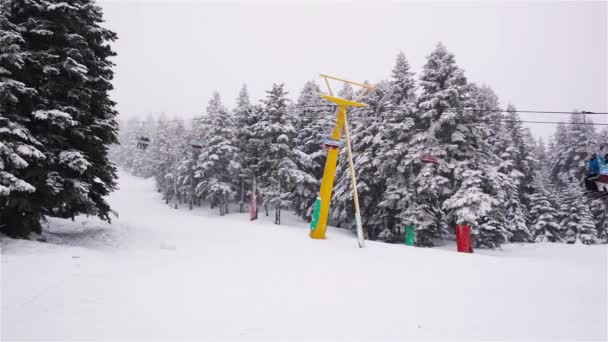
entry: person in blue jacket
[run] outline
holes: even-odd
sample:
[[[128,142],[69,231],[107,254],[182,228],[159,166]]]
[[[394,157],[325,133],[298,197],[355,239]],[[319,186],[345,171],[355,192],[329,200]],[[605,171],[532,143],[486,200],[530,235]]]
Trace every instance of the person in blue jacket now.
[[[585,180],[585,185],[588,190],[598,191],[597,187],[594,180],[600,173],[601,167],[604,163],[603,157],[599,156],[595,153],[593,153],[588,163],[588,174]]]

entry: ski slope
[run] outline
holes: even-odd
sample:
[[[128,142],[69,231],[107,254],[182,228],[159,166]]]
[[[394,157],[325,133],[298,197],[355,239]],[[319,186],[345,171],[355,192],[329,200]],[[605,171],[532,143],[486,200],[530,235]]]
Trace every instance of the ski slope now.
[[[151,339],[375,339],[569,339],[607,339],[607,246],[543,244],[505,246],[502,251],[480,251],[473,255],[455,253],[451,245],[437,250],[368,242],[366,249],[358,249],[354,235],[337,229],[330,229],[326,241],[309,240],[307,225],[289,216],[282,226],[273,225],[270,217],[251,223],[245,214],[232,213],[224,218],[207,209],[175,210],[164,205],[152,182],[120,173],[120,189],[109,198],[121,217],[110,225],[92,218],[78,217],[75,222],[55,219],[50,221],[48,243],[2,238],[2,273],[1,336],[3,340],[96,339],[112,340]]]

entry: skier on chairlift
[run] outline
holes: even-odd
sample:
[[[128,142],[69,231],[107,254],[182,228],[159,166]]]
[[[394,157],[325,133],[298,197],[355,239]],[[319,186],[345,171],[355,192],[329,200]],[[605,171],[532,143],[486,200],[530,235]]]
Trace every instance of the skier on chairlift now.
[[[603,157],[601,153],[593,153],[588,163],[588,174],[585,180],[585,184],[587,189],[593,191],[599,191],[596,182],[599,176],[608,175],[608,167],[606,158],[607,154]]]
[[[600,159],[599,168],[599,174],[597,178],[596,179],[596,187],[597,185],[599,191],[608,192],[608,154],[606,154],[602,159],[600,155],[597,159]]]
[[[585,179],[585,184],[587,189],[593,191],[597,191],[597,187],[594,181],[594,180],[599,174],[599,161],[598,157],[596,153],[593,153],[588,163],[587,172],[588,173]]]

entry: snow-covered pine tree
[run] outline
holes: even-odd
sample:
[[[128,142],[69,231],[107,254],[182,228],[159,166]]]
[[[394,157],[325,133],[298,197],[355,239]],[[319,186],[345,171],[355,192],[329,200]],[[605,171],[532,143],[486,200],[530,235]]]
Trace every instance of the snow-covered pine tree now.
[[[153,155],[154,161],[154,175],[158,191],[164,194],[166,200],[178,196],[177,201],[188,201],[190,193],[190,185],[187,181],[179,177],[178,167],[180,159],[190,150],[185,142],[186,130],[183,120],[177,119],[167,120],[166,116],[162,115],[159,117],[157,133],[155,137],[156,144],[154,149],[150,151]],[[167,196],[171,193],[171,197]]]
[[[567,185],[562,183],[563,175],[570,175],[581,181],[586,173],[586,163],[592,153],[598,151],[600,146],[600,140],[594,126],[585,124],[593,122],[586,115],[576,114],[572,114],[570,117],[569,125],[558,125],[555,136],[555,144],[554,149],[550,151],[551,169],[551,177],[561,186]]]
[[[515,169],[521,173],[522,177],[519,186],[519,192],[520,200],[524,206],[528,206],[528,197],[533,191],[532,187],[534,176],[534,162],[533,153],[535,142],[531,132],[528,128],[523,127],[520,117],[516,109],[513,105],[508,105],[505,126],[510,136],[515,148],[514,162]]]
[[[314,204],[319,191],[320,183],[324,171],[326,152],[323,147],[324,140],[329,137],[330,132],[335,124],[332,120],[333,114],[327,102],[319,96],[320,90],[318,85],[314,81],[309,81],[304,86],[296,103],[294,114],[294,127],[296,131],[294,155],[294,160],[302,176],[294,186],[291,194],[292,208],[298,216],[310,221]]]
[[[542,170],[545,172],[545,176],[549,174],[549,164],[550,166],[547,148],[543,139],[540,137],[535,145],[533,153],[534,157],[534,170],[538,171]]]
[[[595,199],[590,202],[590,210],[595,220],[596,233],[598,242],[601,243],[608,243],[608,200],[602,199]]]
[[[517,112],[514,106],[508,104],[507,109],[507,116],[502,118],[505,122],[497,128],[499,129],[494,140],[495,146],[495,150],[500,158],[499,167],[499,171],[506,176],[501,184],[504,190],[504,199],[501,200],[506,204],[505,213],[509,231],[511,232],[511,236],[510,240],[514,242],[520,242],[531,241],[532,237],[529,228],[528,206],[532,179],[528,178],[533,170],[533,165],[530,164],[531,159],[532,148],[526,144],[525,135],[525,130],[521,123]],[[492,121],[496,120],[500,120],[500,118],[492,118]]]
[[[259,123],[265,119],[264,107],[260,104],[252,104],[245,119],[240,123],[245,123],[243,127],[239,127],[239,141],[247,142],[239,149],[242,171],[250,185],[246,192],[249,197],[247,200],[251,200],[251,195],[255,193],[257,202],[263,199],[260,187],[260,178],[263,174],[264,156],[266,154],[264,142],[264,135],[260,128],[264,126]],[[256,204],[256,210],[259,210],[258,206]]]
[[[379,152],[380,166],[380,176],[385,179],[386,189],[378,206],[384,211],[384,228],[378,237],[383,240],[389,241],[395,238],[397,233],[401,231],[402,225],[397,216],[408,206],[405,200],[412,191],[409,186],[409,168],[405,165],[404,160],[408,153],[408,147],[413,131],[414,122],[413,117],[416,110],[416,98],[415,94],[416,86],[412,71],[405,55],[401,52],[397,56],[395,65],[392,70],[389,86],[390,94],[387,103],[388,108],[386,116],[385,126],[381,132],[383,144]]]
[[[534,241],[537,242],[547,241],[552,242],[561,242],[564,232],[560,224],[557,210],[550,199],[550,194],[545,187],[546,177],[547,172],[538,171],[534,180],[534,192],[530,197],[530,231]]]
[[[530,195],[529,214],[530,223],[529,228],[531,234],[535,241],[544,241],[557,242],[564,241],[564,237],[565,231],[560,224],[565,216],[560,210],[563,196],[558,190],[556,182],[552,181],[550,175],[551,171],[550,167],[548,151],[542,139],[539,139],[533,151],[533,167],[535,170],[535,175],[532,186],[534,193]],[[544,215],[546,215],[542,221],[538,219]],[[551,222],[555,222],[555,228]],[[554,144],[550,141],[550,145]]]
[[[494,151],[499,156],[502,148],[503,148],[501,139],[504,139],[505,132],[504,117],[501,111],[499,99],[497,95],[490,86],[484,84],[480,86],[474,83],[470,83],[470,110],[477,114],[480,119],[483,118],[491,134],[487,139],[487,141],[492,147]]]
[[[568,228],[567,241],[571,244],[577,236],[584,243],[593,243],[605,241],[605,222],[602,213],[602,204],[592,200],[584,200],[582,179],[586,173],[587,162],[591,153],[598,152],[600,147],[606,142],[606,138],[597,132],[592,125],[586,125],[593,122],[587,116],[575,113],[571,115],[569,125],[562,124],[558,125],[548,154],[550,162],[551,181],[557,194],[556,198],[560,203],[560,214],[562,223],[569,224]],[[595,226],[592,230],[587,224],[587,211],[595,218],[594,224]],[[572,183],[577,183],[578,189],[572,189],[576,186]],[[577,200],[572,199],[578,196]],[[573,202],[576,207],[572,207]]]
[[[162,164],[165,157],[165,150],[169,144],[170,126],[171,122],[168,122],[168,116],[162,111],[155,119],[155,129],[154,129],[152,142],[146,150],[149,164],[148,167],[150,174],[148,175],[158,181],[159,174],[164,172],[164,169],[159,171],[160,164]]]
[[[197,177],[200,181],[197,185],[196,190],[197,194],[207,199],[212,203],[219,206],[221,216],[227,212],[229,201],[235,195],[241,168],[238,158],[238,150],[234,144],[236,132],[234,119],[228,110],[222,105],[219,93],[215,92],[212,97],[207,108],[207,116],[204,121],[205,141],[195,168]]]
[[[176,153],[175,161],[170,173],[165,176],[168,185],[164,194],[165,202],[168,203],[174,194],[180,193],[190,209],[195,205],[200,205],[200,198],[196,193],[196,186],[199,179],[195,178],[195,166],[202,146],[199,137],[199,118],[195,118],[191,119],[192,123],[188,128],[184,121],[183,128],[178,126],[174,128],[179,132],[179,138],[176,137]],[[174,184],[173,189],[170,184]]]
[[[346,83],[344,83],[338,93],[338,97],[350,100],[354,100],[355,98],[355,92],[353,88],[350,84]]]
[[[416,132],[410,141],[409,152],[405,162],[411,173],[411,186],[413,193],[408,201],[407,207],[400,215],[405,224],[415,224],[417,232],[417,246],[432,246],[436,240],[449,231],[447,217],[442,208],[442,204],[449,194],[453,193],[452,186],[452,165],[447,156],[451,134],[455,131],[456,109],[464,107],[468,97],[469,87],[462,71],[456,66],[453,55],[448,52],[442,44],[438,44],[435,49],[428,57],[419,80],[420,93],[417,104],[418,108],[415,117]],[[438,165],[422,164],[418,158],[423,155],[433,156],[443,161]]]
[[[39,227],[40,213],[30,209],[30,205],[35,205],[34,193],[36,188],[31,184],[33,177],[38,171],[39,165],[45,158],[42,144],[32,135],[27,127],[28,123],[32,118],[31,102],[37,94],[34,89],[15,79],[15,76],[22,72],[27,53],[22,50],[25,42],[16,25],[10,23],[4,14],[8,3],[2,2],[0,6],[0,231],[13,236],[23,236],[22,226],[28,226]]]
[[[584,198],[583,190],[577,180],[570,176],[563,176],[561,182],[565,186],[559,190],[562,192],[562,198],[560,210],[563,214],[563,218],[560,225],[564,230],[564,241],[571,244],[578,240],[585,244],[592,244],[598,242],[597,233],[592,214],[586,201],[580,199]]]
[[[105,198],[115,187],[116,171],[108,159],[108,145],[116,141],[117,124],[115,120],[116,112],[108,93],[112,89],[113,65],[109,58],[115,55],[109,43],[116,39],[116,34],[100,26],[103,21],[101,8],[95,5],[92,0],[81,0],[69,2],[16,0],[3,3],[2,12],[10,22],[18,28],[23,38],[22,51],[26,52],[21,69],[12,74],[12,79],[36,90],[36,96],[26,103],[17,103],[15,110],[30,119],[24,126],[43,147],[42,151],[46,157],[35,173],[22,178],[36,188],[36,192],[31,196],[25,214],[32,220],[23,220],[23,210],[14,207],[2,209],[2,222],[10,222],[11,229],[10,234],[25,237],[31,232],[40,232],[40,223],[34,222],[43,215],[70,217],[82,213],[96,215],[105,220],[110,220],[111,209]]]
[[[486,85],[478,86],[471,83],[470,100],[471,106],[469,110],[479,118],[479,124],[485,127],[486,134],[484,140],[489,146],[492,153],[499,157],[497,165],[500,178],[492,180],[494,197],[503,204],[498,210],[502,211],[501,218],[504,214],[504,222],[501,223],[509,229],[511,238],[516,236],[515,240],[519,241],[531,239],[527,225],[525,206],[520,202],[519,189],[520,182],[524,175],[516,169],[516,148],[511,136],[511,132],[505,122],[501,111],[498,97],[492,89]]]
[[[419,131],[412,139],[410,151],[412,168],[416,176],[412,185],[416,187],[414,201],[403,215],[405,220],[417,225],[417,244],[425,246],[432,246],[435,240],[457,224],[467,223],[472,225],[476,246],[496,247],[509,237],[503,213],[500,209],[501,186],[503,175],[497,171],[497,157],[487,142],[490,132],[484,116],[464,108],[470,107],[470,87],[462,70],[456,65],[453,54],[449,53],[440,42],[434,51],[429,55],[420,79],[421,92],[418,101],[419,111],[415,117],[416,127]],[[429,155],[442,159],[439,165],[422,165],[417,158],[421,155]]]
[[[260,171],[260,189],[264,196],[264,202],[267,210],[269,205],[275,209],[275,223],[280,225],[281,209],[290,207],[290,196],[294,185],[303,180],[307,175],[298,169],[294,160],[295,129],[289,119],[287,111],[287,94],[283,84],[274,84],[271,90],[267,91],[267,97],[263,101],[263,117],[253,126],[254,141],[263,152],[255,166]]]
[[[252,175],[249,165],[249,159],[244,155],[248,149],[249,140],[249,136],[251,132],[251,121],[253,110],[246,85],[243,85],[236,100],[236,106],[233,112],[236,127],[235,144],[239,152],[241,165],[239,196],[240,206],[240,212],[244,211],[244,205],[247,200],[246,195],[250,187]]]

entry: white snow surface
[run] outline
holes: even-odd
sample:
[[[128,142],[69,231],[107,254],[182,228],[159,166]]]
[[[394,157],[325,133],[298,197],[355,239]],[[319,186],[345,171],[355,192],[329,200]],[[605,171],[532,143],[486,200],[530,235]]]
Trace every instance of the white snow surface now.
[[[46,243],[2,238],[1,340],[24,339],[36,340],[231,339],[317,339],[344,340],[447,339],[606,340],[607,333],[607,247],[540,243],[504,246],[502,250],[478,250],[476,254],[457,254],[453,245],[429,249],[369,242],[360,250],[352,233],[330,228],[327,240],[313,240],[308,237],[308,225],[287,214],[281,226],[272,224],[272,214],[255,222],[248,221],[248,214],[231,213],[223,218],[208,209],[172,209],[164,204],[151,181],[120,173],[120,190],[110,196],[110,202],[121,216],[110,225],[93,218],[79,217],[75,221],[50,219]]]

